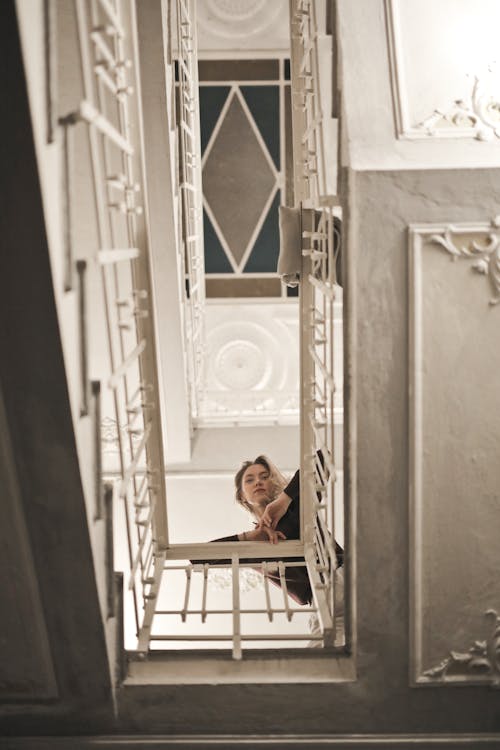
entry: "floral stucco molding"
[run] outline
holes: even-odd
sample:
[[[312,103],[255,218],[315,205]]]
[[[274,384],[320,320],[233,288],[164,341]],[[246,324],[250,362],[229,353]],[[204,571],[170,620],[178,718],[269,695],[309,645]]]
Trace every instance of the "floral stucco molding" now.
[[[461,678],[480,677],[482,682],[487,681],[495,687],[500,687],[500,618],[495,610],[491,609],[484,614],[490,629],[487,639],[483,641],[475,641],[466,653],[451,651],[449,656],[434,667],[425,671],[422,677],[432,680],[444,681],[448,678]]]
[[[439,136],[439,131],[444,128],[470,129],[470,135],[478,140],[489,141],[496,137],[500,138],[500,92],[498,84],[498,78],[491,69],[482,79],[475,77],[470,101],[461,100],[455,100],[450,108],[445,111],[437,109],[428,117],[414,128],[432,137]]]
[[[482,240],[467,240],[460,242],[460,237],[471,233],[465,229],[449,225],[442,234],[432,234],[429,238],[429,242],[436,243],[445,249],[454,259],[465,258],[473,261],[472,268],[478,273],[488,276],[494,295],[490,300],[491,306],[500,303],[500,215],[491,222],[491,230],[485,232]]]

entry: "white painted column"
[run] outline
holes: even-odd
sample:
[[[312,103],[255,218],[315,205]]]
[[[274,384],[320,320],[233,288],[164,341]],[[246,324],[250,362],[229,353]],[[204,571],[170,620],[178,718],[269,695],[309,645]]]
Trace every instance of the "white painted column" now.
[[[150,238],[154,302],[157,318],[159,371],[166,455],[168,464],[189,462],[191,456],[190,419],[185,363],[184,336],[182,313],[182,281],[178,243],[175,147],[174,133],[172,129],[172,79],[173,71],[167,60],[167,5],[157,0],[149,3],[136,2],[141,89],[144,129],[143,149],[148,195]]]

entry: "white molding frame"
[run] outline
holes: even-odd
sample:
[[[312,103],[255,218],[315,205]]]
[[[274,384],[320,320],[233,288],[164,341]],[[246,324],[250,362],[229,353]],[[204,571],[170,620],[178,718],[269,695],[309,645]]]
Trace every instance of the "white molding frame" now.
[[[400,41],[396,33],[396,27],[397,19],[394,0],[384,0],[389,63],[390,71],[391,86],[396,133],[398,138],[404,137],[408,130],[408,126],[406,121],[407,113],[406,102],[403,102],[401,80],[403,70],[402,63],[402,58],[399,49]]]
[[[422,409],[423,404],[422,385],[423,353],[422,328],[422,250],[424,243],[431,243],[449,253],[454,260],[460,257],[471,260],[476,257],[465,247],[459,248],[453,244],[447,246],[449,237],[453,234],[484,233],[487,243],[493,235],[498,239],[496,220],[482,222],[454,224],[410,224],[408,229],[409,273],[409,423],[409,519],[410,529],[409,572],[410,647],[410,683],[411,687],[424,686],[496,685],[499,681],[500,668],[498,663],[486,656],[490,663],[490,673],[477,674],[468,672],[471,659],[479,655],[472,647],[467,654],[443,654],[444,660],[433,669],[424,670],[422,662],[422,622],[423,618],[422,597],[422,486],[423,466],[422,462],[423,440]],[[448,667],[453,663],[462,663],[461,673],[448,675]],[[488,645],[499,637],[494,622]],[[491,620],[496,613],[490,610],[485,615]],[[480,273],[484,272],[474,264],[473,268]]]
[[[490,141],[496,137],[500,137],[500,117],[497,121],[488,115],[492,98],[483,82],[476,78],[470,96],[470,104],[450,97],[446,110],[436,109],[421,123],[411,124],[409,117],[410,106],[405,91],[405,71],[402,52],[402,42],[400,36],[400,26],[397,5],[399,0],[384,0],[388,52],[396,138],[402,140],[470,139],[484,141]],[[436,127],[440,121],[442,126]]]

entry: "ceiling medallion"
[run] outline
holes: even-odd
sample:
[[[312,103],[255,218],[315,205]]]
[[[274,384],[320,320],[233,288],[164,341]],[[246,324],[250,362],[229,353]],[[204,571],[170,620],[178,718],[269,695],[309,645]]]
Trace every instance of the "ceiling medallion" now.
[[[442,234],[434,234],[429,237],[429,242],[437,244],[444,248],[454,259],[461,258],[473,260],[472,269],[476,272],[487,276],[494,293],[494,297],[490,299],[490,305],[497,305],[500,301],[500,215],[491,222],[492,231],[488,232],[483,242],[475,240],[469,240],[462,244],[457,244],[457,236],[468,233],[464,228],[457,228],[450,224]]]
[[[215,15],[226,21],[246,20],[257,14],[265,7],[267,0],[209,0],[208,5]]]
[[[243,39],[258,36],[268,31],[271,25],[279,15],[286,11],[286,4],[280,0],[274,0],[270,3],[266,0],[206,0],[197,4],[197,20],[204,29],[217,36],[229,39]]]
[[[207,307],[207,353],[204,384],[200,396],[199,424],[297,424],[299,412],[298,331],[298,311],[296,306],[255,303],[235,306],[228,301]]]
[[[448,677],[483,677],[495,687],[500,687],[500,619],[495,610],[491,609],[485,613],[486,622],[490,625],[490,633],[485,641],[476,641],[466,653],[451,651],[450,656],[446,658],[436,666],[422,673],[424,678],[443,681]]]
[[[220,384],[230,389],[243,390],[257,388],[265,376],[268,368],[264,352],[253,342],[241,339],[228,342],[216,353],[214,364],[214,374]]]
[[[439,136],[441,130],[447,127],[462,129],[470,129],[472,136],[479,140],[490,141],[496,137],[500,137],[500,86],[498,73],[490,68],[484,78],[475,77],[470,101],[456,100],[447,111],[436,110],[427,118],[416,126],[416,130],[422,131],[429,136]]]

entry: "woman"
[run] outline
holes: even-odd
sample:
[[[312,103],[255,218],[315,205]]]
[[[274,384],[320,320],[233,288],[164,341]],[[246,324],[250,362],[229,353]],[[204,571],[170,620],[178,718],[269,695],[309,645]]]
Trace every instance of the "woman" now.
[[[300,475],[298,470],[288,483],[275,466],[265,456],[260,455],[253,461],[245,461],[235,476],[236,501],[255,517],[255,529],[212,541],[268,541],[275,544],[281,539],[300,539]],[[312,592],[305,561],[303,566],[287,566],[285,577],[287,592],[298,604],[304,605],[312,603]],[[343,549],[335,542],[338,567],[343,565]],[[281,586],[281,579],[278,573],[269,573],[269,577],[276,585]],[[304,558],[287,558],[291,562],[301,562]],[[248,562],[262,562],[262,559],[244,559]],[[322,461],[321,453],[318,458]]]

